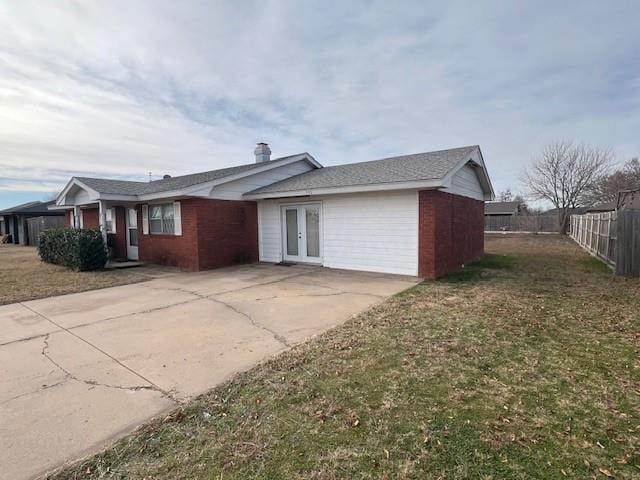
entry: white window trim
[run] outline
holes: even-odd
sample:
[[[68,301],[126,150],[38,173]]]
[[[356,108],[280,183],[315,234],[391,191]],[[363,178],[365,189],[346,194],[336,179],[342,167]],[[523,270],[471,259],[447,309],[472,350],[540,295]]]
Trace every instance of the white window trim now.
[[[181,207],[181,201],[160,202],[146,205],[143,205],[143,233],[146,234],[158,236],[163,235],[167,235],[182,236],[182,230]],[[151,232],[151,221],[152,223],[150,208],[155,207],[170,206],[171,204],[173,208],[173,221],[174,227],[173,232]]]

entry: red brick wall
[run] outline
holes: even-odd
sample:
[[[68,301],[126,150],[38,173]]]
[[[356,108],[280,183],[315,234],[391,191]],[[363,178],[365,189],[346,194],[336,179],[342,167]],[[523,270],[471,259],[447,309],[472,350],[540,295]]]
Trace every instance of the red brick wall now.
[[[181,200],[182,235],[143,234],[142,207],[138,205],[139,258],[143,261],[178,267],[182,270],[191,271],[199,270],[198,266],[197,223],[197,209],[193,199]]]
[[[126,211],[124,207],[114,207],[115,214],[116,234],[109,234],[110,242],[112,242],[113,254],[115,258],[127,258],[126,241]]]
[[[435,190],[419,191],[419,275],[426,278],[436,278],[444,275],[475,259],[479,258],[484,252],[484,202]]]
[[[246,201],[204,200],[191,200],[197,205],[198,217],[198,247],[199,269],[206,269],[241,263],[258,262],[258,234],[257,203]]]
[[[73,210],[69,210],[65,211],[65,217],[64,224],[66,228],[70,228],[72,225]]]
[[[83,218],[83,225],[82,223],[84,229],[94,229],[99,228],[99,208],[90,208],[88,209],[83,209],[81,210]]]
[[[138,208],[139,248],[139,260],[179,267],[181,270],[194,271],[209,269],[245,262],[256,262],[258,257],[257,204],[253,202],[204,199],[186,199],[181,202],[182,235],[178,236],[172,235],[142,234],[142,222],[141,207]]]

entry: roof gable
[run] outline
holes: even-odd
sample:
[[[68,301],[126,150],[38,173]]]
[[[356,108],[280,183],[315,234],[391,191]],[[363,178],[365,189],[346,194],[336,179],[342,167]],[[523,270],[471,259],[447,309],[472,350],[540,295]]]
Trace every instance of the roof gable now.
[[[487,195],[492,197],[493,193],[478,145],[458,148],[393,157],[378,160],[327,167],[298,175],[255,190],[246,194],[246,198],[263,198],[271,196],[310,194],[311,193],[323,193],[333,190],[389,189],[403,185],[411,186],[420,183],[436,188],[448,186],[453,175],[470,161],[485,173],[480,180]]]
[[[323,168],[309,153],[305,153],[278,158],[268,161],[237,166],[197,173],[178,176],[147,182],[132,181],[112,179],[87,177],[73,177],[57,198],[56,205],[63,205],[67,194],[76,186],[87,191],[93,201],[103,198],[110,199],[110,196],[121,197],[128,197],[132,200],[140,200],[152,196],[175,195],[186,194],[185,190],[213,183],[222,183],[263,171],[269,170],[290,163],[303,160],[308,162],[315,168]]]

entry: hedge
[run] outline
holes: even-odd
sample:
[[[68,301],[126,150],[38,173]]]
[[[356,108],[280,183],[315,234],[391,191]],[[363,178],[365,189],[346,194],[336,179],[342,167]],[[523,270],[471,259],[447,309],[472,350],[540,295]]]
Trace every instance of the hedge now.
[[[81,229],[57,228],[42,232],[39,237],[38,252],[42,260],[46,262],[66,266],[79,271],[95,270],[103,268],[107,261],[107,253],[102,234],[99,229]]]

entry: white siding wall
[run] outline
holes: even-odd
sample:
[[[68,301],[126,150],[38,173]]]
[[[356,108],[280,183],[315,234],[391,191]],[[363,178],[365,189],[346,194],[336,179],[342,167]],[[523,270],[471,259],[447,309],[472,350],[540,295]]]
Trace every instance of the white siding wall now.
[[[457,172],[452,179],[452,186],[449,188],[443,189],[443,191],[454,194],[472,198],[479,200],[484,200],[484,192],[473,167],[466,165]]]
[[[72,194],[68,195],[65,200],[65,204],[72,205],[80,205],[85,204],[90,202],[90,198],[88,193],[84,189],[79,189],[78,191]]]
[[[238,180],[223,184],[213,188],[210,195],[212,198],[228,200],[243,200],[242,195],[256,189],[305,172],[310,171],[313,167],[307,162],[302,160],[297,162],[243,178]]]
[[[323,263],[326,267],[413,275],[417,275],[418,243],[418,210],[417,193],[413,191],[407,192],[387,192],[328,196],[312,199],[322,202],[322,219]],[[282,260],[282,250],[280,204],[293,202],[269,200],[259,202],[258,208],[259,220],[259,237],[260,257],[261,261],[276,262]]]
[[[259,257],[261,261],[270,262],[280,262],[282,258],[281,222],[280,215],[280,204],[274,200],[258,201],[258,217],[259,239]]]

